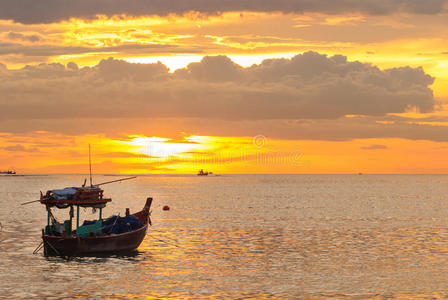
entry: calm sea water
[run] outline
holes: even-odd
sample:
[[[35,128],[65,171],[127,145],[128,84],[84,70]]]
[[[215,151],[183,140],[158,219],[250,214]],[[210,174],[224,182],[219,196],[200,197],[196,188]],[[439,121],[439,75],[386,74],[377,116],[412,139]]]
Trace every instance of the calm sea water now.
[[[59,258],[45,258],[42,253],[31,254],[41,240],[40,234],[46,218],[45,208],[39,203],[21,206],[21,202],[38,199],[40,190],[80,185],[85,176],[0,176],[0,298],[13,299],[107,298],[112,299],[136,298],[215,299],[310,299],[337,298],[341,299],[430,298],[448,297],[448,175],[228,175],[208,177],[186,176],[149,176],[126,182],[104,186],[105,194],[113,198],[113,202],[105,209],[104,216],[119,213],[123,216],[126,206],[133,211],[141,210],[147,196],[153,196],[152,220],[153,225],[135,256],[88,257],[66,260]],[[96,176],[95,182],[114,180],[118,177]],[[97,217],[87,210],[83,212],[84,219]],[[163,205],[170,205],[171,211],[162,211]],[[64,210],[56,215],[63,217],[68,213]]]

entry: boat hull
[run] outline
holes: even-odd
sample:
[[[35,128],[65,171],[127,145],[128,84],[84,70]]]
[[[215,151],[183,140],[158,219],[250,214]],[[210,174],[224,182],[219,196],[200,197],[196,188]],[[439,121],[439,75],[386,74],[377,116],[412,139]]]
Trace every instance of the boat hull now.
[[[148,227],[148,223],[142,227],[136,230],[127,233],[104,235],[106,236],[86,237],[82,238],[72,237],[64,238],[55,236],[43,235],[43,239],[45,255],[75,256],[102,253],[129,252],[137,249],[142,242],[146,235]]]
[[[77,256],[97,254],[107,254],[131,252],[139,247],[146,235],[148,227],[151,223],[149,210],[152,202],[152,198],[148,198],[142,211],[133,214],[144,226],[132,231],[118,234],[111,234],[87,237],[83,237],[71,236],[67,237],[42,234],[44,253],[47,257],[49,255],[70,256]]]

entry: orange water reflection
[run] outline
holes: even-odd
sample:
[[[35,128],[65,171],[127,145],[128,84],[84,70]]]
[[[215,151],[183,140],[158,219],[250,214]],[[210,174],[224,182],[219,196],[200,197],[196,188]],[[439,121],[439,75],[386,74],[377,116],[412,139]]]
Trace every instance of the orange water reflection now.
[[[235,176],[208,178],[169,176],[151,176],[107,189],[114,199],[106,215],[123,209],[124,203],[134,211],[142,208],[146,194],[154,195],[153,225],[135,256],[85,257],[67,260],[31,254],[39,242],[41,225],[45,222],[45,211],[39,204],[22,210],[17,199],[30,200],[34,191],[47,185],[64,185],[82,176],[28,177],[2,180],[0,187],[0,219],[4,227],[0,234],[0,260],[3,267],[0,293],[12,299],[49,298],[100,298],[123,299],[129,297],[153,299],[242,299],[323,299],[327,298],[350,299],[382,299],[386,298],[409,299],[439,298],[448,294],[448,209],[444,200],[447,190],[448,176]],[[164,211],[160,208],[166,204],[170,205],[171,211]]]

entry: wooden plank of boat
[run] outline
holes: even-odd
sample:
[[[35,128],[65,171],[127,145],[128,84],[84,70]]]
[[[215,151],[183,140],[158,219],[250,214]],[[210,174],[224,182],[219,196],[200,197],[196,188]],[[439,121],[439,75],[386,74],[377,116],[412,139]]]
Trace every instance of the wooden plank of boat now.
[[[102,199],[97,199],[77,200],[66,200],[48,199],[40,200],[41,203],[44,204],[54,205],[59,204],[80,205],[85,205],[104,204],[108,202],[112,202],[110,198],[104,198]]]

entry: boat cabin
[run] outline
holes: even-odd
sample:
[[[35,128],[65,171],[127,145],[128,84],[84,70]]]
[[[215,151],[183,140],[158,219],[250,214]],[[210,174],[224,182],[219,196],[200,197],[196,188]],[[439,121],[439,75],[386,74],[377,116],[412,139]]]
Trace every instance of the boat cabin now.
[[[111,199],[103,197],[103,190],[96,186],[91,186],[89,187],[72,187],[56,190],[50,190],[40,196],[40,202],[46,206],[47,214],[47,224],[44,231],[45,235],[68,236],[75,235],[79,237],[83,237],[101,234],[102,226],[103,228],[102,210]],[[79,219],[79,207],[86,207],[100,210],[99,211],[99,217],[97,222],[80,226]],[[65,220],[63,224],[59,223],[54,217],[51,211],[53,207],[60,208],[58,209],[70,208],[69,219]],[[74,210],[76,207],[76,230],[71,229],[74,216]]]

